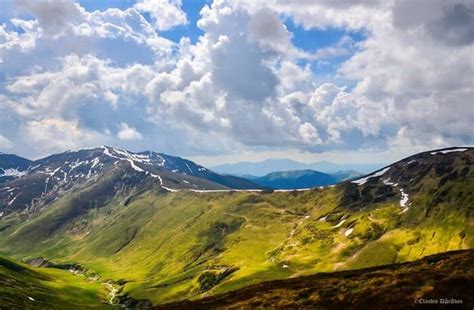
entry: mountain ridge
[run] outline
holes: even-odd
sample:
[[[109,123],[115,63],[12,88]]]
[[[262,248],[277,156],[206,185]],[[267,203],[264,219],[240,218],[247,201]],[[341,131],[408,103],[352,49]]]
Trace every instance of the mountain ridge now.
[[[116,170],[121,170],[123,185],[139,186],[141,179],[148,179],[147,183],[155,183],[166,191],[174,191],[182,189],[195,190],[253,189],[261,189],[262,187],[248,180],[232,176],[226,176],[220,175],[206,168],[186,159],[165,154],[148,151],[137,153],[107,146],[101,146],[94,148],[68,151],[47,156],[34,161],[23,160],[29,164],[23,166],[21,171],[14,174],[10,174],[8,179],[3,181],[0,190],[0,211],[4,214],[19,209],[29,209],[28,213],[32,212],[54,200],[61,195],[77,186],[92,183]],[[16,162],[23,162],[22,158],[15,155],[0,155],[0,163],[5,166],[11,161],[11,156],[15,156]],[[8,175],[0,174],[4,177]]]
[[[367,173],[377,169],[385,164],[337,164],[326,161],[321,161],[307,164],[288,159],[268,159],[260,162],[244,162],[232,164],[225,164],[213,166],[209,168],[220,173],[242,176],[247,174],[257,176],[263,176],[272,172],[279,171],[306,170],[308,169],[318,171],[325,173],[334,173],[338,171],[353,170],[363,173]]]
[[[260,185],[274,189],[299,189],[330,185],[335,184],[342,180],[332,175],[313,170],[278,171],[273,172],[261,177],[251,177],[250,180]]]

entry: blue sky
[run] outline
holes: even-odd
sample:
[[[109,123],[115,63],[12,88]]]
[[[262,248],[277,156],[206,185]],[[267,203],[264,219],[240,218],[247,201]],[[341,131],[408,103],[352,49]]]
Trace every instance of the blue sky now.
[[[207,165],[229,162],[263,160],[269,158],[297,158],[301,161],[330,160],[342,162],[385,162],[427,149],[456,145],[471,145],[474,114],[470,105],[472,101],[473,49],[472,15],[467,0],[420,2],[401,1],[393,2],[366,0],[340,2],[320,1],[305,2],[228,0],[211,1],[149,0],[127,1],[19,1],[7,0],[2,2],[0,17],[0,150],[35,157],[69,149],[106,144],[133,150],[153,150],[194,158]]]

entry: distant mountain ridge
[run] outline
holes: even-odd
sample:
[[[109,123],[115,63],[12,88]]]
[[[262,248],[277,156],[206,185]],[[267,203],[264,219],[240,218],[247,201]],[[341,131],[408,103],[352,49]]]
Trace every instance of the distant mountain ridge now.
[[[342,171],[334,174],[330,174],[308,169],[308,170],[281,171],[273,172],[261,177],[258,177],[249,175],[243,176],[246,178],[262,186],[274,189],[300,189],[331,185],[362,175],[354,171]]]
[[[277,171],[311,170],[313,170],[325,173],[335,173],[339,171],[346,171],[351,170],[363,173],[367,173],[381,168],[385,164],[336,164],[331,162],[325,161],[316,162],[307,164],[288,159],[269,159],[259,162],[243,162],[232,164],[226,164],[209,167],[214,171],[220,173],[243,176],[245,175],[262,176]]]

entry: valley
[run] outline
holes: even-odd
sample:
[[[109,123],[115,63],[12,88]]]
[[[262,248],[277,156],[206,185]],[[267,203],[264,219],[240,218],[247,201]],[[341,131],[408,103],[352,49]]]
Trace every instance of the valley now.
[[[0,255],[18,261],[41,257],[56,264],[78,264],[98,278],[89,283],[101,307],[111,303],[152,305],[217,296],[270,281],[298,278],[323,272],[329,273],[415,261],[434,254],[474,248],[473,208],[474,194],[474,148],[452,148],[417,154],[355,180],[343,182],[333,186],[300,190],[237,189],[192,175],[170,171],[155,164],[141,162],[130,156],[120,159],[103,156],[104,151],[96,150],[89,154],[83,172],[77,173],[76,177],[60,178],[50,191],[35,191],[28,188],[45,188],[45,168],[37,167],[21,176],[2,184],[3,201],[0,208]],[[67,170],[78,159],[70,158],[49,169]],[[32,202],[11,203],[11,193],[18,191]],[[96,157],[108,168],[91,172],[94,176],[87,178]],[[114,283],[114,296],[108,296],[107,288],[101,283]],[[199,189],[192,188],[186,181],[199,185]],[[54,268],[39,268],[40,272],[47,271]]]

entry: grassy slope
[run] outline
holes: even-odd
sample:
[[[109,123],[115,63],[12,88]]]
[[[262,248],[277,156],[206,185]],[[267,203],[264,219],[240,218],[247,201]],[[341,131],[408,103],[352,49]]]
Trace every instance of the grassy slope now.
[[[406,221],[417,214],[416,206],[402,215],[396,202],[378,204],[361,211],[353,211],[337,208],[338,188],[329,190],[294,193],[277,193],[266,195],[242,193],[222,194],[175,193],[171,194],[147,193],[127,206],[109,207],[97,211],[93,211],[47,241],[40,243],[33,239],[27,249],[14,246],[4,248],[17,257],[43,256],[65,262],[78,262],[98,272],[105,278],[128,280],[123,292],[130,292],[132,297],[140,299],[149,299],[156,303],[184,297],[193,298],[223,292],[266,280],[319,272],[386,264],[416,259],[424,255],[457,249],[474,247],[471,239],[461,239],[462,234],[472,237],[473,231],[466,218],[455,209],[446,207],[443,214],[446,221],[428,221],[413,227]],[[206,270],[220,270],[220,266],[236,267],[240,268],[216,287],[206,292],[200,292],[198,278]],[[347,216],[346,221],[339,228],[333,228],[342,216]],[[13,232],[6,244],[18,244]],[[353,227],[353,233],[347,237],[343,234],[349,226]],[[317,219],[330,213],[325,222]]]
[[[0,249],[17,258],[43,256],[58,262],[77,262],[99,273],[103,279],[126,280],[123,292],[136,299],[148,299],[156,303],[186,298],[193,299],[225,292],[263,281],[338,270],[389,264],[417,259],[424,256],[451,250],[474,248],[471,205],[474,183],[470,172],[468,181],[454,178],[440,185],[440,177],[429,177],[417,186],[421,189],[410,194],[412,204],[407,212],[402,213],[399,206],[400,194],[378,203],[365,203],[362,208],[345,203],[346,189],[342,186],[303,192],[281,192],[269,194],[245,193],[203,193],[146,191],[130,200],[118,196],[105,207],[98,209],[90,209],[52,232],[49,228],[52,213],[57,218],[68,218],[63,213],[71,212],[67,197],[58,200],[48,210],[26,223],[15,224],[15,218],[3,219],[0,225]],[[344,235],[349,228],[354,230],[349,236]],[[334,228],[344,216],[345,222]],[[442,197],[435,193],[447,191]]]
[[[105,289],[98,283],[89,283],[85,281],[83,277],[73,275],[67,271],[49,268],[35,268],[14,262],[5,258],[0,257],[0,308],[17,309],[105,309],[112,308],[100,301],[105,299]]]
[[[161,305],[154,309],[250,309],[258,308],[265,309],[269,308],[296,309],[393,309],[412,308],[416,306],[415,301],[421,299],[428,300],[451,299],[462,300],[462,304],[456,305],[469,310],[474,304],[474,297],[471,289],[474,284],[474,250],[467,250],[433,255],[414,262],[387,266],[314,275],[287,280],[265,282],[228,293],[191,302],[187,301]],[[457,308],[455,304],[447,304],[446,308]],[[437,308],[444,306],[438,304]]]

